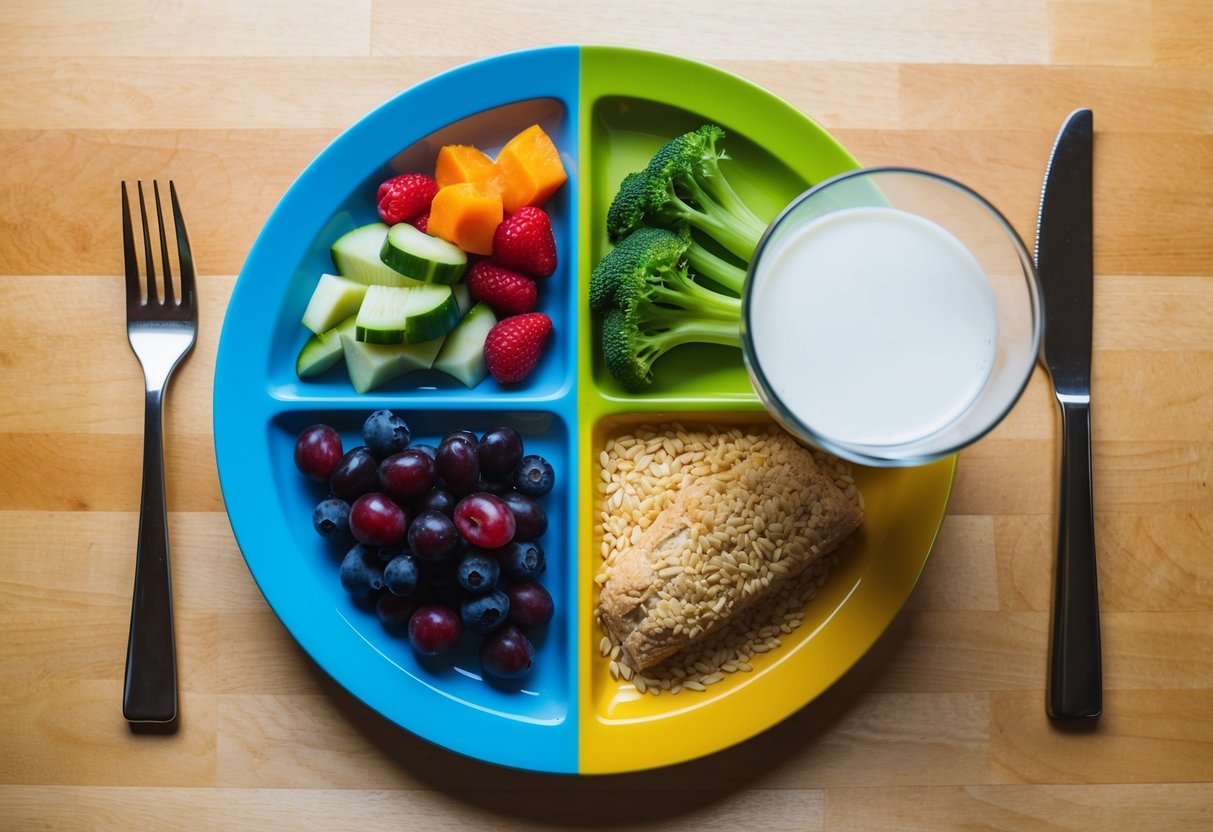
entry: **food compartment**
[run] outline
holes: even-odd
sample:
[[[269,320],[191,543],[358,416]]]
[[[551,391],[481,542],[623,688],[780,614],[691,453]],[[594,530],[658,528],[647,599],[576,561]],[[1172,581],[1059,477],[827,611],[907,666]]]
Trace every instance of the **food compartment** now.
[[[924,563],[943,512],[931,496],[951,484],[952,460],[920,469],[874,469],[845,465],[863,502],[864,522],[845,543],[810,567],[793,583],[796,587],[765,608],[752,608],[706,641],[690,648],[704,664],[697,668],[677,656],[637,675],[612,667],[612,656],[603,654],[605,632],[595,620],[601,588],[596,580],[611,542],[605,539],[602,513],[628,516],[645,498],[646,478],[637,473],[636,464],[653,471],[692,450],[686,445],[661,447],[660,436],[636,453],[623,478],[603,468],[608,456],[623,460],[622,439],[675,423],[687,434],[736,428],[745,433],[780,429],[766,413],[703,410],[611,414],[596,420],[589,439],[592,460],[584,479],[583,509],[588,519],[582,534],[582,653],[583,768],[610,770],[625,764],[627,746],[646,732],[666,732],[678,745],[657,755],[652,764],[674,762],[740,741],[793,712],[834,681],[874,642],[908,595]],[[651,496],[654,502],[628,521],[627,527],[650,523],[654,509],[671,501],[678,486],[667,482]],[[611,503],[615,481],[622,481],[623,498]],[[818,455],[824,469],[833,472],[831,459]],[[656,695],[650,690],[655,680],[665,687]]]
[[[436,411],[396,408],[412,430],[411,448],[422,443],[437,446],[446,432],[463,428],[480,436],[496,426],[512,427],[522,436],[525,453],[543,456],[557,472],[552,490],[536,500],[546,511],[547,529],[538,540],[546,555],[546,568],[534,579],[551,594],[556,614],[547,625],[526,630],[535,647],[533,670],[518,681],[498,681],[484,675],[478,653],[481,639],[466,628],[454,652],[430,659],[417,654],[408,643],[407,624],[386,624],[379,619],[373,600],[353,597],[341,585],[338,572],[343,558],[356,542],[349,535],[336,542],[324,539],[312,528],[312,514],[317,502],[329,496],[328,484],[306,479],[293,462],[296,437],[311,424],[328,424],[340,434],[345,452],[363,444],[360,431],[369,410],[303,410],[279,414],[268,424],[269,459],[279,493],[262,496],[265,526],[289,530],[289,537],[270,547],[243,547],[263,592],[290,628],[321,633],[326,644],[342,643],[344,647],[313,656],[331,672],[333,662],[352,667],[355,680],[378,674],[378,691],[390,704],[386,712],[400,718],[400,703],[411,702],[417,716],[426,713],[425,701],[436,698],[469,707],[468,714],[490,715],[530,725],[560,726],[568,720],[572,705],[570,652],[573,613],[570,512],[575,489],[571,478],[568,425],[558,414],[540,411]],[[451,579],[429,592],[431,600],[454,605],[447,595],[458,590]],[[425,736],[425,718],[412,726]],[[405,507],[410,519],[419,511]]]
[[[742,125],[727,124],[696,112],[645,99],[619,96],[605,96],[592,102],[588,128],[589,166],[586,178],[591,195],[587,214],[589,263],[591,270],[613,247],[607,232],[607,213],[625,175],[643,169],[656,151],[669,140],[709,122],[718,124],[726,131],[717,148],[728,155],[719,165],[729,182],[755,214],[766,223],[773,219],[785,204],[806,188],[808,181],[789,166],[748,139]],[[744,400],[755,397],[737,347],[705,343],[679,345],[667,352],[652,365],[653,384],[638,392],[630,392],[609,372],[603,358],[602,316],[589,312],[587,333],[592,379],[605,398],[629,402],[638,398]],[[728,260],[735,272],[744,273],[746,262],[728,253],[709,238],[696,232],[696,237],[706,248]],[[738,294],[704,277],[700,281],[734,299]],[[695,312],[687,312],[687,319],[701,317]]]
[[[271,393],[279,398],[327,398],[356,395],[343,359],[316,377],[301,380],[296,373],[296,359],[311,334],[300,322],[321,274],[338,272],[330,247],[349,231],[378,221],[376,194],[380,183],[400,173],[417,172],[433,176],[438,149],[447,144],[473,145],[494,159],[511,137],[537,123],[556,145],[569,178],[543,205],[551,220],[557,255],[557,268],[550,277],[537,279],[538,299],[535,311],[546,313],[554,323],[554,332],[537,367],[521,382],[502,386],[489,375],[472,389],[448,373],[426,367],[437,350],[417,349],[416,358],[373,355],[370,360],[381,362],[397,359],[402,367],[418,366],[374,388],[370,394],[394,394],[432,389],[461,400],[482,400],[503,394],[545,396],[560,392],[572,384],[574,336],[572,299],[576,258],[575,210],[577,121],[567,100],[545,96],[493,107],[456,120],[415,140],[403,148],[357,159],[357,169],[342,171],[343,181],[335,181],[332,172],[314,186],[320,192],[297,230],[296,241],[266,241],[281,251],[292,251],[271,274],[258,274],[255,279],[281,283],[281,304],[266,313],[265,326],[271,328],[269,366]],[[378,129],[407,141],[416,122],[416,112],[396,99],[375,113],[375,125],[360,122],[353,130]],[[471,302],[457,294],[461,314]],[[469,267],[483,256],[468,254]],[[310,170],[300,180],[308,182]]]

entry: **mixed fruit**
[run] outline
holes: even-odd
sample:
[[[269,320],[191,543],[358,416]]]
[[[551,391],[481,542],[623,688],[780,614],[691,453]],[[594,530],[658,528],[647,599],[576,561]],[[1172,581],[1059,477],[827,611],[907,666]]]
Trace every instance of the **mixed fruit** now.
[[[437,446],[415,442],[406,420],[389,410],[377,410],[366,419],[360,431],[363,444],[345,451],[339,432],[327,424],[310,425],[298,435],[294,448],[294,464],[303,475],[326,486],[327,492],[312,511],[315,532],[338,546],[349,546],[338,569],[339,582],[350,595],[374,606],[379,619],[390,628],[404,628],[414,652],[425,657],[449,655],[467,635],[480,640],[479,655],[484,674],[495,679],[517,679],[531,671],[535,650],[532,637],[554,617],[554,600],[538,579],[547,564],[541,540],[549,524],[541,499],[553,490],[555,472],[541,455],[527,454],[520,433],[509,427],[497,427],[479,435],[461,428],[447,433]]]
[[[551,317],[539,310],[539,284],[557,271],[557,251],[551,221],[543,206],[568,178],[555,144],[539,125],[532,125],[514,136],[493,159],[471,145],[446,145],[438,151],[433,175],[409,171],[380,183],[375,197],[380,220],[346,232],[330,247],[335,273],[321,275],[300,322],[312,333],[297,356],[296,371],[300,379],[316,378],[343,360],[356,391],[365,393],[409,372],[434,368],[473,388],[491,374],[502,385],[521,382],[535,369],[553,333]]]

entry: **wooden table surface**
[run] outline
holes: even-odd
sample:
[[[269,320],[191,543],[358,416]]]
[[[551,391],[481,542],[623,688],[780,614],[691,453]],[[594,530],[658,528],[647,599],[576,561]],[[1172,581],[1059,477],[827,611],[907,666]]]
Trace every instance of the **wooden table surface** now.
[[[596,4],[307,0],[100,3],[8,0],[0,5],[0,487],[3,539],[0,549],[0,829],[251,830],[580,828],[830,830],[1213,830],[1213,28],[1213,4],[1202,0],[861,0]],[[1042,372],[998,431],[962,454],[953,500],[938,546],[907,608],[869,655],[829,693],[774,730],[712,757],[661,772],[593,779],[535,776],[468,761],[402,732],[359,704],[312,664],[275,619],[250,578],[226,519],[212,449],[211,393],[217,340],[233,282],[260,226],[291,180],[340,130],[400,90],[462,62],[521,47],[566,42],[620,43],[675,51],[743,74],[820,120],[865,164],[906,163],[953,175],[988,196],[1031,241],[1042,173],[1057,126],[1074,107],[1093,107],[1097,132],[1094,462],[1105,673],[1105,713],[1093,732],[1059,732],[1042,710],[1053,546],[1057,417]],[[183,719],[174,735],[132,734],[120,713],[140,484],[141,373],[124,335],[118,181],[174,177],[181,194],[200,270],[201,331],[169,394],[165,429]]]

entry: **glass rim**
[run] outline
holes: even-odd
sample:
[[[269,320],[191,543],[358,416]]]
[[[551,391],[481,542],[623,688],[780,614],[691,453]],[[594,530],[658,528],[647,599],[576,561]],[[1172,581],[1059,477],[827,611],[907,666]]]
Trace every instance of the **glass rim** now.
[[[743,360],[756,392],[764,407],[789,431],[818,448],[855,463],[877,467],[906,467],[926,464],[954,454],[980,440],[999,425],[1019,400],[1030,381],[1040,354],[1044,326],[1042,290],[1034,259],[1016,230],[997,207],[972,188],[948,176],[909,166],[877,166],[857,168],[837,174],[806,189],[783,208],[763,233],[748,266],[741,296],[740,337]],[[1031,308],[1032,328],[1031,361],[1011,394],[993,418],[945,449],[926,453],[881,455],[884,450],[895,453],[896,449],[915,445],[952,425],[959,415],[938,430],[909,442],[880,445],[845,442],[825,436],[813,430],[786,407],[771,387],[757,359],[751,332],[752,296],[756,268],[773,235],[801,205],[825,191],[852,179],[870,178],[885,174],[903,174],[928,180],[956,189],[971,199],[991,216],[1006,234],[1017,254],[1023,267]]]

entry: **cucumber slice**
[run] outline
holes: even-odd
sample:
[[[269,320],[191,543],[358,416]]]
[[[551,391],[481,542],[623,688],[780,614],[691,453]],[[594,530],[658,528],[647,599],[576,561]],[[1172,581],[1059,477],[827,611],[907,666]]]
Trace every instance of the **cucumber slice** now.
[[[370,286],[356,317],[356,339],[368,343],[388,344],[405,342],[420,343],[444,336],[453,329],[459,320],[459,307],[450,286],[430,284],[420,284],[409,287]]]
[[[320,375],[338,363],[343,355],[343,333],[353,337],[355,328],[355,316],[351,315],[335,327],[323,333],[311,335],[301,349],[296,362],[297,376],[301,379],[309,379]]]
[[[327,332],[347,318],[357,313],[367,289],[367,285],[332,274],[322,274],[313,292],[301,321],[303,325],[317,335]]]
[[[467,255],[463,250],[451,243],[425,233],[408,223],[399,223],[390,227],[380,252],[382,262],[395,271],[422,282],[450,285],[460,281],[467,267]]]
[[[439,338],[426,342],[410,344],[372,344],[357,340],[351,331],[341,335],[346,367],[353,387],[358,393],[365,393],[410,372],[430,369],[445,339]]]
[[[484,357],[484,344],[489,331],[498,322],[492,310],[486,303],[481,302],[474,306],[447,337],[433,364],[433,368],[441,371],[459,380],[470,388],[475,387],[489,374]]]
[[[380,222],[357,227],[339,238],[331,245],[331,253],[336,270],[340,276],[368,285],[412,286],[420,283],[386,266],[380,256],[389,230],[386,224]]]
[[[461,316],[465,316],[471,308],[473,304],[469,289],[466,283],[459,283],[451,287],[457,303]]]

